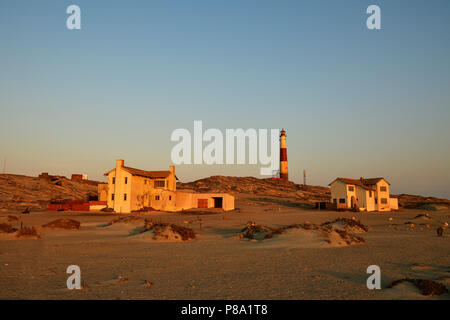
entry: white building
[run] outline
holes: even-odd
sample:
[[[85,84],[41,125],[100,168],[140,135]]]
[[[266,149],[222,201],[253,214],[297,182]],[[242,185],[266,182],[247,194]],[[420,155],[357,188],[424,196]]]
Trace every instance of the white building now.
[[[333,181],[328,185],[331,187],[331,201],[336,205],[338,209],[350,209],[355,208],[361,211],[389,211],[398,209],[398,198],[390,198],[390,183],[383,178],[376,178],[366,179],[362,177],[360,179],[338,178]]]
[[[124,160],[116,160],[116,167],[104,174],[108,177],[108,183],[98,185],[99,200],[107,202],[108,208],[112,208],[116,213],[127,213],[148,208],[153,210],[172,211],[178,211],[196,208],[221,208],[225,211],[234,210],[234,196],[224,193],[200,193],[176,190],[176,183],[177,179],[174,166],[170,166],[169,170],[165,171],[148,171],[125,166]]]

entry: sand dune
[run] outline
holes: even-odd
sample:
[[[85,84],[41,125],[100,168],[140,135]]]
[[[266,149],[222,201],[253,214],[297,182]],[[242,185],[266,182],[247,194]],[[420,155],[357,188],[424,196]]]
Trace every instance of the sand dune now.
[[[340,226],[348,226],[348,221],[344,218],[340,218],[330,223],[325,223],[318,225],[307,222],[300,224],[292,224],[287,226],[277,227],[273,227],[258,225],[250,221],[238,236],[241,239],[246,239],[252,241],[262,241],[266,242],[276,241],[276,246],[281,247],[281,246],[294,248],[303,247],[310,247],[310,248],[347,246],[366,243],[363,238],[350,233]],[[366,227],[359,223],[351,227],[358,232]],[[332,225],[338,225],[337,229]],[[349,220],[355,223],[355,221]]]

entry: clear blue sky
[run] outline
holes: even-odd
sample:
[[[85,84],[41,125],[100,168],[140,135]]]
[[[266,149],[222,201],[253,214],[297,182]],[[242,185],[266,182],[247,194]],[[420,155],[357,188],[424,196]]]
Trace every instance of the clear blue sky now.
[[[170,164],[171,132],[178,127],[192,130],[194,120],[203,120],[205,128],[287,128],[290,178],[298,183],[302,168],[307,168],[309,184],[325,185],[336,177],[384,176],[391,182],[393,192],[450,197],[450,0],[419,1],[333,0],[327,1],[203,0],[181,1],[44,1],[0,0],[0,160],[7,156],[7,172],[36,175],[45,170],[54,174],[88,173],[91,178],[99,179],[122,157],[131,166],[151,170],[167,169]],[[260,166],[184,166],[177,166],[177,176],[186,181],[215,174],[232,175],[258,175]],[[382,10],[382,31],[369,31],[366,27],[366,9],[369,4],[378,4]],[[66,28],[66,8],[71,4],[80,5],[82,13],[82,30],[71,31]]]

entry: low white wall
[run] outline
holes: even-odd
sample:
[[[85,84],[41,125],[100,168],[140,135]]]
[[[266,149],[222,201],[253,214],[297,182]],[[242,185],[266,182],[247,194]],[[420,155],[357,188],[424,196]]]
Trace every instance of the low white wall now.
[[[100,211],[108,206],[106,205],[90,205],[90,209],[88,210],[93,211]]]
[[[389,201],[389,203],[391,210],[398,210],[398,198],[390,198]]]
[[[222,193],[193,193],[177,191],[176,194],[176,210],[185,210],[194,208],[198,208],[198,199],[206,199],[208,202],[208,208],[214,208],[214,198],[217,197],[223,198],[222,207],[225,211],[235,210],[234,201],[234,196],[228,194]]]

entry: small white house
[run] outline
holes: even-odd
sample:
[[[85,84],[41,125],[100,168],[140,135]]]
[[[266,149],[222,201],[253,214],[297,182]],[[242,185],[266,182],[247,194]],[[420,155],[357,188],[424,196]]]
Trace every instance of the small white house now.
[[[331,187],[331,202],[335,204],[339,208],[351,209],[355,208],[361,211],[385,211],[398,210],[398,198],[390,198],[390,183],[383,178],[374,178],[366,179],[362,176],[360,179],[338,178],[333,181],[328,185]]]

